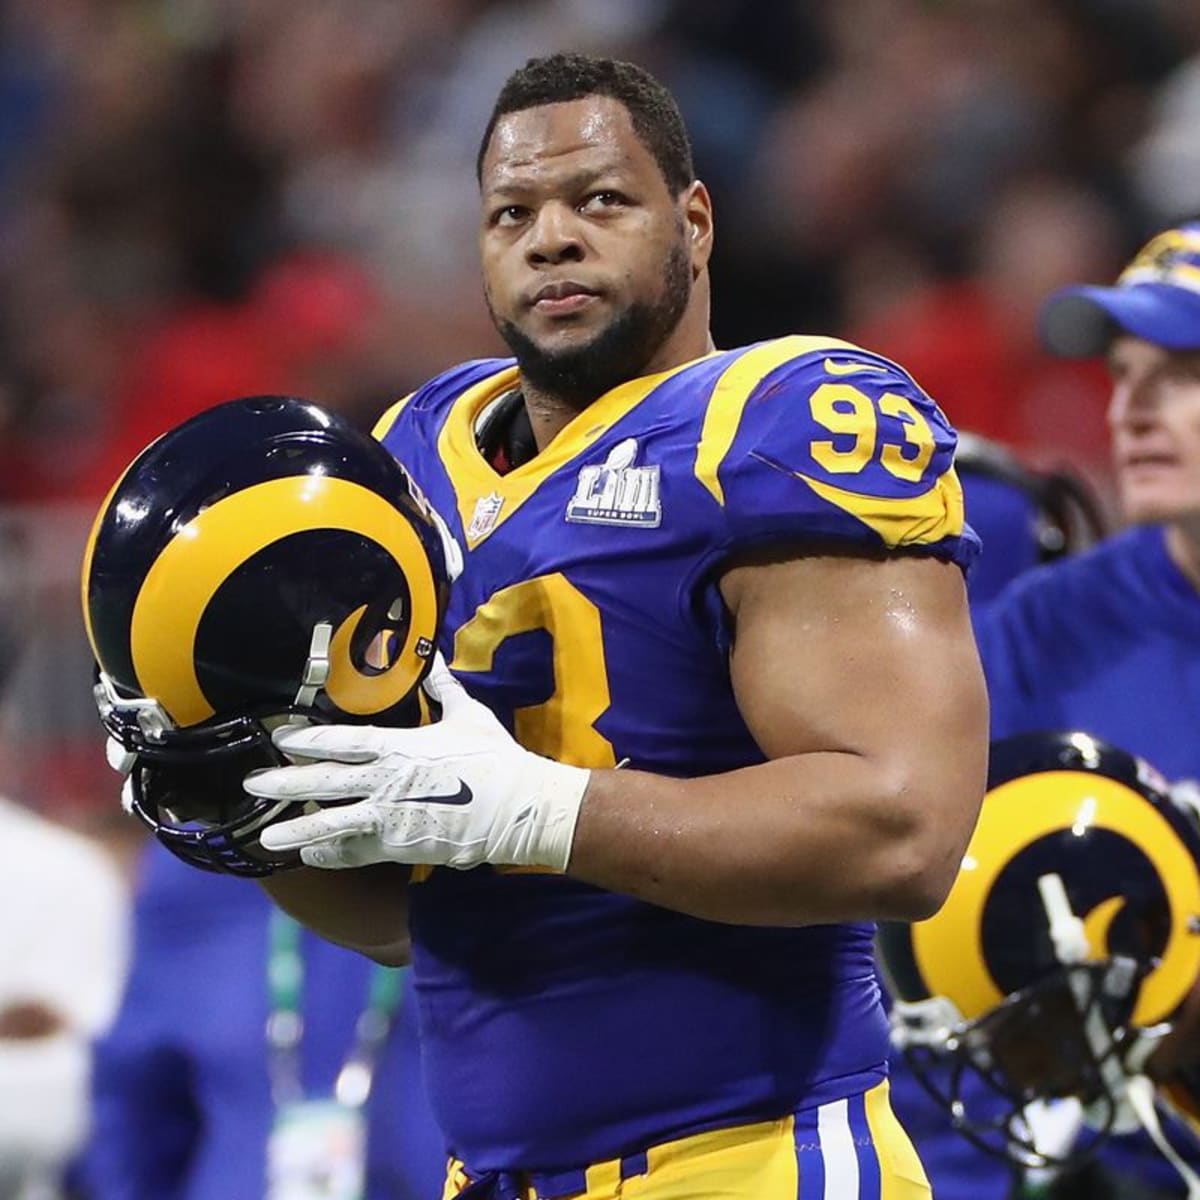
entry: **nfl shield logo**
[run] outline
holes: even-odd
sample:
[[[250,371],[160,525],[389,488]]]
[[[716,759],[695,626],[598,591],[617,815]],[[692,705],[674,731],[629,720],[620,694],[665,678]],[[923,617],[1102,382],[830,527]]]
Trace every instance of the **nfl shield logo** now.
[[[494,492],[477,500],[471,521],[467,530],[468,539],[476,540],[489,534],[494,528],[503,504],[503,497]]]

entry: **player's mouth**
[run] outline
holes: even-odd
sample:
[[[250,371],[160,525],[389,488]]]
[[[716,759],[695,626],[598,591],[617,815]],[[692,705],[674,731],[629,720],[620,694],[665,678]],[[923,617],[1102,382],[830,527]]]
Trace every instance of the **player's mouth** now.
[[[572,315],[591,305],[598,297],[598,292],[577,281],[564,280],[546,284],[532,296],[531,305],[534,311],[549,317],[559,317]]]
[[[1154,451],[1132,451],[1121,455],[1119,459],[1119,466],[1122,471],[1132,473],[1140,473],[1173,468],[1179,464],[1176,456],[1166,452]]]

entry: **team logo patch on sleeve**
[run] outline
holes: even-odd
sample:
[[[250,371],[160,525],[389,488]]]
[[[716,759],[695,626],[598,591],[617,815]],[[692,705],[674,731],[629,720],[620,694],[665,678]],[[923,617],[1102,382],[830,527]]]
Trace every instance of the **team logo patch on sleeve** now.
[[[657,527],[661,524],[660,470],[658,465],[634,466],[638,448],[636,439],[628,438],[614,446],[603,463],[584,466],[579,474],[576,490],[566,508],[565,519],[571,522],[623,526]]]

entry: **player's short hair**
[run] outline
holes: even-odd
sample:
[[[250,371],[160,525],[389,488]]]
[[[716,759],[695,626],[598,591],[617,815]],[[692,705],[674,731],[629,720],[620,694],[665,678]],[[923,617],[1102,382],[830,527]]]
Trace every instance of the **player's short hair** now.
[[[595,95],[609,97],[623,104],[629,113],[634,132],[654,157],[672,194],[678,194],[695,179],[690,141],[678,105],[668,89],[643,68],[629,62],[574,53],[558,53],[530,59],[508,77],[497,97],[478,149],[476,166],[477,180],[481,181],[483,160],[497,121],[506,114],[549,104],[567,102]]]

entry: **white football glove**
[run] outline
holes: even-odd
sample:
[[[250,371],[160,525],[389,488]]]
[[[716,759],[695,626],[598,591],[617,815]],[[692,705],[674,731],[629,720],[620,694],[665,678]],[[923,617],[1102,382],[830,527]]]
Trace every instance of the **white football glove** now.
[[[579,811],[591,772],[556,762],[521,748],[490,711],[466,693],[439,655],[425,683],[426,692],[442,706],[442,719],[425,727],[400,729],[357,726],[282,727],[273,733],[274,744],[291,760],[318,760],[250,774],[243,785],[251,794],[272,800],[337,805],[267,827],[260,836],[262,846],[270,851],[300,850],[302,861],[313,867],[346,868],[387,861],[469,868],[485,863],[566,869]]]

